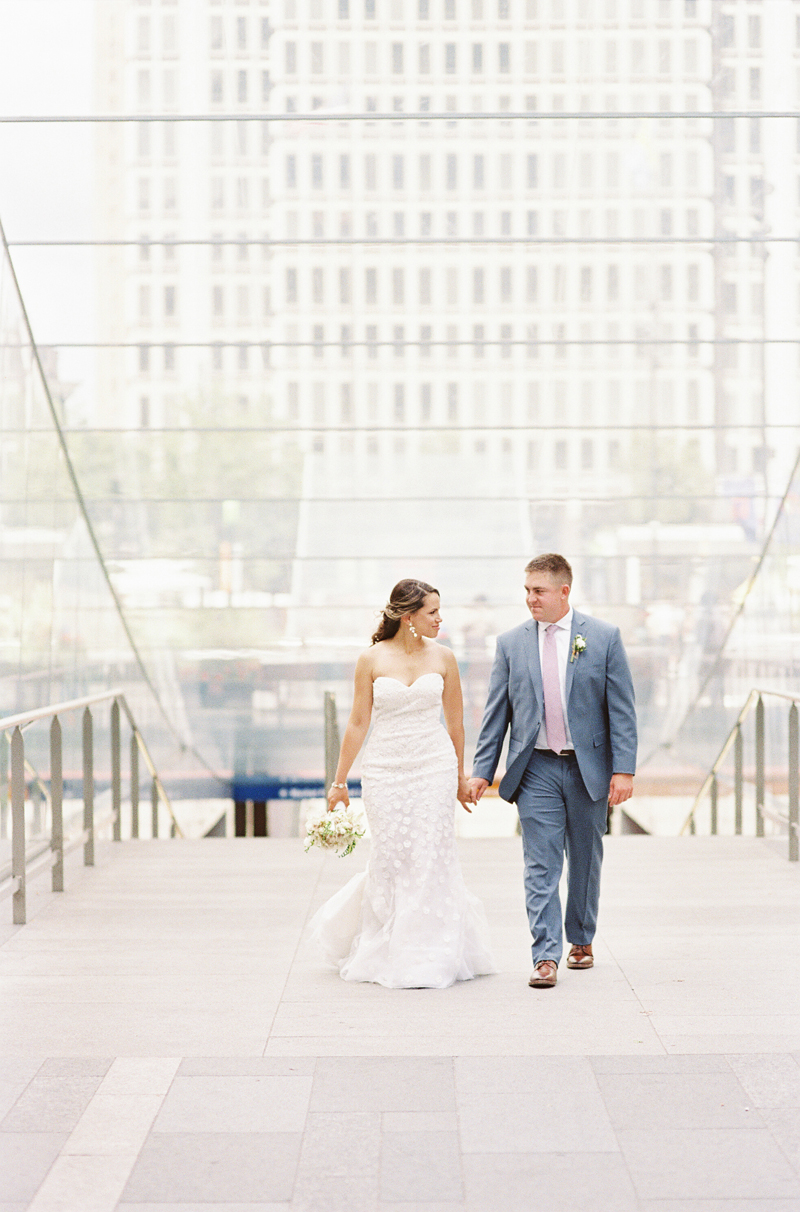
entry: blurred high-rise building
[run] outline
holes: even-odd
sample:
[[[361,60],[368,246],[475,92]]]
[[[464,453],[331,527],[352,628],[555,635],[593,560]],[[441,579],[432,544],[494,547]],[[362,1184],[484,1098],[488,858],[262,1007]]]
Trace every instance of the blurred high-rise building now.
[[[102,237],[140,242],[101,255],[101,339],[129,346],[101,353],[100,398],[105,421],[125,427],[191,426],[204,399],[222,426],[273,426],[302,460],[288,627],[298,636],[362,633],[365,611],[399,575],[424,575],[464,607],[479,594],[505,605],[522,556],[536,547],[575,552],[587,598],[632,607],[655,592],[626,552],[621,525],[725,523],[780,480],[782,455],[767,429],[795,397],[796,347],[764,345],[763,336],[798,336],[792,255],[758,237],[789,233],[797,217],[795,127],[788,119],[674,117],[669,114],[794,108],[798,55],[796,0],[203,0],[99,3],[99,110],[141,116],[139,123],[105,128],[98,139]],[[172,122],[171,114],[225,117],[226,121]],[[749,505],[754,537],[764,519]]]

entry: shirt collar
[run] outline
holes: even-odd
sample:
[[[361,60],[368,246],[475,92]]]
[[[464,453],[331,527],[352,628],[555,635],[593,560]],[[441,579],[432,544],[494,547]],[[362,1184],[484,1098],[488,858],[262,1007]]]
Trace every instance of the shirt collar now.
[[[561,619],[556,622],[556,626],[565,630],[571,630],[573,616],[574,612],[571,606],[567,613]],[[543,633],[550,624],[540,620],[536,622],[540,631]]]

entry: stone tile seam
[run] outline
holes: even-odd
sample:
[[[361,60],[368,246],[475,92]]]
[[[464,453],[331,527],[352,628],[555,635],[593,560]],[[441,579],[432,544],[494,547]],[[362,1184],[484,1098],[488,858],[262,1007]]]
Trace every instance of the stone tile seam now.
[[[103,1079],[101,1078],[97,1089],[79,1118],[72,1131],[67,1136],[61,1149],[48,1170],[34,1195],[29,1207],[33,1208],[40,1193],[46,1186],[54,1169],[63,1158],[70,1157],[77,1158],[107,1156],[101,1152],[69,1153],[67,1151],[70,1141],[90,1109],[99,1092]],[[178,1058],[173,1075],[167,1087],[161,1095],[161,1100],[154,1114],[149,1127],[143,1134],[136,1151],[130,1153],[131,1163],[124,1182],[129,1179],[138,1161],[142,1151],[152,1131],[152,1126],[172,1086],[182,1058]],[[104,1095],[106,1099],[115,1095]],[[144,1059],[163,1059],[161,1058],[140,1058]]]
[[[771,1137],[780,1153],[785,1157],[790,1168],[800,1177],[800,1162],[795,1161],[777,1136],[768,1122],[764,1122],[764,1127]],[[743,1055],[734,1053],[725,1055],[725,1060],[742,1089],[746,1098],[747,1092],[733,1066],[732,1062],[733,1058]],[[794,1053],[788,1052],[782,1055],[793,1060],[796,1067],[800,1068],[800,1058]],[[777,1054],[765,1053],[745,1054],[749,1059],[755,1056],[773,1057]]]
[[[20,1100],[27,1092],[30,1086],[39,1075],[48,1058],[44,1058],[36,1071],[30,1078],[24,1087],[17,1096],[14,1102],[8,1110],[3,1118],[7,1118],[16,1108]]]

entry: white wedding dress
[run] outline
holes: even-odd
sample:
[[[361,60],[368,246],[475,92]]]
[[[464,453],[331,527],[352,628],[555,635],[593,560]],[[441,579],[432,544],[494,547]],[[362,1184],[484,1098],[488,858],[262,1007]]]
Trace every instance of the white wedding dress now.
[[[362,795],[371,833],[371,853],[366,871],[354,877],[319,910],[312,921],[312,934],[345,980],[375,982],[390,988],[444,988],[457,981],[496,971],[490,952],[488,926],[481,902],[465,888],[456,849],[454,823],[457,783],[457,761],[453,745],[440,720],[444,679],[439,673],[425,673],[410,686],[386,675],[375,679],[373,687],[373,728],[362,762]]]

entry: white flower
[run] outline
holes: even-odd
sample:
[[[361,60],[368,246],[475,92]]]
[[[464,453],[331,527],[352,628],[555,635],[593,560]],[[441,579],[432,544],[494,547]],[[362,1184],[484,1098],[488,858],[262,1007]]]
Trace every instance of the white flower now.
[[[306,828],[305,851],[316,845],[324,849],[334,850],[342,857],[351,853],[357,842],[365,833],[362,820],[357,820],[351,807],[339,807],[333,812],[324,811],[321,815],[307,819]]]
[[[574,662],[580,654],[584,652],[587,646],[585,638],[579,634],[575,634],[571,652],[570,663]]]

